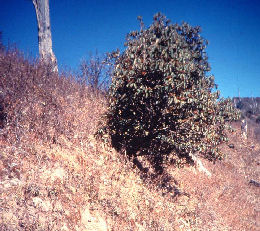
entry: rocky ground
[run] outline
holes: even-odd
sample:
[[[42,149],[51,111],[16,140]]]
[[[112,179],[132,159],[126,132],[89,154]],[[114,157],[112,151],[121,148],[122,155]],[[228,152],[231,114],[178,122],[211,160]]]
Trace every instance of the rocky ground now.
[[[149,173],[145,175],[129,161],[110,147],[101,143],[90,136],[79,144],[66,140],[59,140],[57,144],[48,145],[35,142],[19,147],[6,142],[1,138],[0,175],[0,230],[142,230],[246,230],[257,230],[260,224],[259,198],[260,188],[255,182],[259,182],[260,146],[252,137],[246,140],[241,139],[239,128],[230,137],[231,148],[227,146],[221,147],[227,154],[226,160],[214,164],[203,160],[204,166],[211,172],[212,176],[207,176],[194,167],[186,165],[182,167],[168,166],[163,175],[155,179],[149,178]]]

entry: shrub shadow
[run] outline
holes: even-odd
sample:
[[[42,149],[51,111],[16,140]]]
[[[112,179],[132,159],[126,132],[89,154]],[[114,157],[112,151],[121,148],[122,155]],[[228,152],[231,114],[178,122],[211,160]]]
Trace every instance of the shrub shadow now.
[[[163,150],[159,151],[157,149],[151,141],[152,139],[151,137],[146,139],[141,138],[133,139],[132,137],[132,142],[127,143],[123,141],[122,136],[118,135],[111,135],[111,143],[114,148],[121,154],[125,154],[128,159],[132,162],[135,167],[139,170],[140,176],[144,183],[153,186],[161,192],[163,196],[169,195],[173,198],[183,195],[189,196],[185,192],[181,192],[178,186],[178,182],[168,173],[165,167],[164,160],[173,150],[168,148]],[[187,155],[180,154],[176,155],[180,158],[185,158],[187,162],[192,164],[193,162],[187,158]],[[144,162],[148,163],[149,167],[144,167]],[[174,165],[175,163],[168,160],[166,162]],[[152,151],[150,147],[154,147]]]
[[[161,163],[157,163],[157,165],[155,165],[155,163],[152,165],[153,171],[147,167],[144,167],[141,161],[140,162],[136,156],[132,160],[133,164],[140,172],[140,177],[146,185],[147,184],[153,186],[157,189],[157,191],[161,192],[162,196],[169,196],[174,199],[178,197],[179,196],[183,195],[190,196],[186,193],[181,191],[178,186],[178,182],[168,173]]]

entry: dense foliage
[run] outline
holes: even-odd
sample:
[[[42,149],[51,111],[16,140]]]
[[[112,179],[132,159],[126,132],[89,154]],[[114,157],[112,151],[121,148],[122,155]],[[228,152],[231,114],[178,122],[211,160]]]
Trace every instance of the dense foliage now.
[[[123,53],[115,52],[111,54],[114,62],[114,72],[109,94],[109,107],[107,115],[107,130],[114,146],[119,150],[124,150],[129,155],[148,155],[152,159],[156,158],[161,160],[172,152],[182,157],[189,157],[190,153],[199,153],[208,159],[213,160],[221,157],[217,147],[221,143],[226,140],[226,122],[238,118],[238,113],[233,108],[230,100],[219,99],[219,91],[215,90],[214,76],[205,75],[210,69],[205,50],[207,43],[200,35],[200,28],[191,26],[186,23],[173,25],[165,16],[159,13],[154,16],[153,23],[146,30],[141,17],[139,17],[141,29],[128,34],[125,45],[126,49]]]

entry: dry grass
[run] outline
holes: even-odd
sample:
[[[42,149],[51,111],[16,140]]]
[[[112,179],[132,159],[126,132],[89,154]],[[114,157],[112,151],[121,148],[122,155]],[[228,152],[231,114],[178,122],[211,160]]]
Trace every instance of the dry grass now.
[[[259,215],[259,188],[249,183],[252,178],[259,182],[260,146],[252,136],[247,140],[242,140],[238,124],[233,125],[238,129],[230,135],[230,142],[234,144],[233,149],[226,146],[220,147],[228,154],[225,160],[216,164],[203,162],[213,175],[210,179],[189,165],[179,168],[172,166],[166,166],[163,174],[156,177],[146,160],[139,159],[140,163],[148,169],[148,173],[144,173],[125,157],[117,152],[111,147],[93,138],[98,125],[98,121],[106,108],[106,102],[103,96],[91,94],[86,87],[82,86],[74,78],[63,75],[59,76],[38,62],[29,62],[16,52],[16,51],[0,53],[0,89],[2,124],[0,139],[0,230],[100,230],[152,230],[156,231],[207,230],[257,230]]]

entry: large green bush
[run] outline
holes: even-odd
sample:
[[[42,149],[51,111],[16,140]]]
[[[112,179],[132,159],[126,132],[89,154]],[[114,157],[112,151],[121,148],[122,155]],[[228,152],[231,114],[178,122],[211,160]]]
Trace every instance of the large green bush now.
[[[221,157],[221,153],[216,149],[219,144],[226,140],[225,129],[225,123],[239,117],[238,114],[233,108],[230,100],[219,99],[219,91],[215,90],[214,77],[205,75],[210,69],[205,50],[207,43],[200,35],[200,28],[191,26],[187,23],[172,25],[166,17],[158,13],[154,17],[153,23],[145,30],[142,18],[139,17],[141,27],[140,31],[135,31],[128,34],[125,45],[126,49],[122,54],[115,52],[111,54],[114,64],[114,70],[109,95],[109,108],[106,117],[107,131],[112,141],[113,146],[129,155],[148,155],[153,160],[167,156],[172,152],[181,157],[189,157],[190,153],[199,153],[210,160],[214,160]]]

